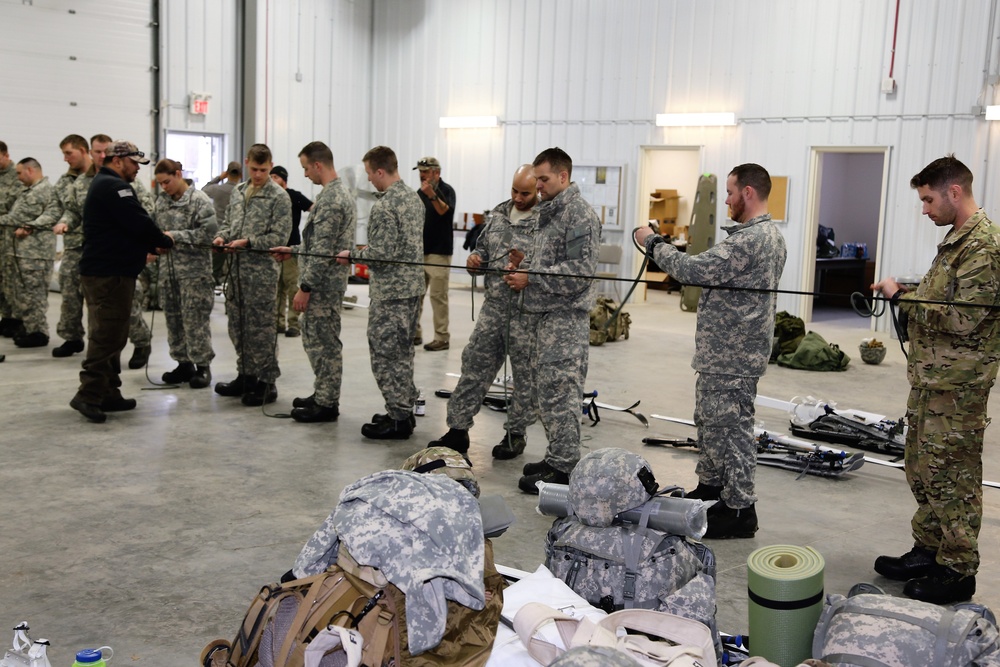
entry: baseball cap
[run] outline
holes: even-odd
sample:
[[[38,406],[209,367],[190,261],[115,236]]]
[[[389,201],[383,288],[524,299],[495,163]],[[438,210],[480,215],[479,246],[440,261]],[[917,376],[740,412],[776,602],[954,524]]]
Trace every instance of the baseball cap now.
[[[227,173],[235,175],[242,175],[242,164],[236,161],[230,161],[227,167]]]
[[[441,167],[440,163],[435,157],[424,157],[419,160],[413,170],[417,170],[418,169],[422,171],[432,169],[440,169]]]
[[[107,160],[114,157],[128,157],[138,164],[149,164],[150,160],[146,158],[143,152],[139,151],[135,144],[127,141],[116,141],[107,148],[105,156]]]
[[[269,173],[272,175],[277,175],[284,180],[287,184],[288,180],[288,171],[284,167],[280,166],[274,166]]]

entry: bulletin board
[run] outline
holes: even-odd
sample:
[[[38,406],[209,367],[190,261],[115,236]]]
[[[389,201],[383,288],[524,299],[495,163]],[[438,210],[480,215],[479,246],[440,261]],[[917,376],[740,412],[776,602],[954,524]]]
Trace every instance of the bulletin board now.
[[[768,212],[771,214],[772,220],[783,222],[787,220],[788,176],[771,176],[771,189],[768,201]]]
[[[624,167],[620,165],[574,165],[572,179],[578,186],[584,199],[593,207],[603,226],[621,228],[621,194],[623,186]]]

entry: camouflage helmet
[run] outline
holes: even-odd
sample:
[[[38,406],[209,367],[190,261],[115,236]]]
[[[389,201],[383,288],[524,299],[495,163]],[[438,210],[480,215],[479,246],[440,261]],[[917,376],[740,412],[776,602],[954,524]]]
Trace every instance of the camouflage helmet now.
[[[480,487],[471,465],[460,453],[450,448],[441,446],[436,446],[421,450],[407,458],[400,467],[401,470],[413,471],[421,473],[434,472],[446,475],[466,487],[477,499],[480,495]]]
[[[568,494],[569,503],[574,513],[585,525],[603,527],[611,525],[616,515],[623,511],[637,507],[648,501],[657,488],[655,479],[647,461],[638,455],[620,448],[602,448],[588,454],[582,458],[570,475]]]

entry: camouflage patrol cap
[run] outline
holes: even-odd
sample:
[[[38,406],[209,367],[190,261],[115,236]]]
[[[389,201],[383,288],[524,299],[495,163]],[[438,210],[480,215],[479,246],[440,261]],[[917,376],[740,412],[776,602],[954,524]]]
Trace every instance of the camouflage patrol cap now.
[[[626,510],[634,508],[646,502],[656,490],[656,483],[648,463],[641,456],[620,448],[602,448],[588,454],[582,458],[570,475],[568,497],[573,512],[586,526],[605,527],[611,525],[616,515]]]
[[[431,169],[440,169],[442,164],[434,157],[425,157],[418,160],[417,165],[411,170],[418,170],[423,171]]]
[[[436,446],[421,450],[407,458],[400,467],[401,470],[413,471],[422,473],[433,472],[446,475],[463,485],[476,497],[480,497],[480,489],[479,484],[471,465],[460,453],[450,448],[441,446]]]
[[[106,149],[105,158],[109,160],[115,157],[127,157],[140,164],[150,164],[150,159],[146,158],[143,152],[139,150],[135,144],[127,141],[116,141]]]

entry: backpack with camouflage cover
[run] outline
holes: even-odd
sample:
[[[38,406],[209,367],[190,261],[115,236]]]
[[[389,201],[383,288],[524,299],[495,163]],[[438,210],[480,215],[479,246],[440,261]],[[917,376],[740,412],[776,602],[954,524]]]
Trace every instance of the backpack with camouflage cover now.
[[[698,621],[710,627],[716,639],[715,557],[710,548],[679,535],[672,535],[649,528],[644,524],[621,524],[615,522],[616,514],[645,504],[658,489],[648,463],[640,456],[619,448],[606,448],[594,451],[582,458],[569,477],[569,501],[574,515],[556,519],[546,537],[546,567],[589,603],[610,613],[622,609],[649,609],[671,613]],[[716,643],[717,654],[721,656],[721,643]]]
[[[872,584],[858,584],[848,596],[829,595],[814,633],[812,651],[813,657],[835,665],[863,665],[867,667],[911,667],[917,665],[929,665],[945,667],[978,667],[986,656],[995,656],[1000,646],[1000,637],[992,612],[984,606],[970,603],[945,607],[910,599],[888,596]]]
[[[623,310],[612,320],[612,316],[618,308],[618,304],[609,298],[600,295],[589,313],[590,321],[590,345],[598,346],[608,342],[615,342],[621,338],[628,339],[631,320],[629,313]]]

